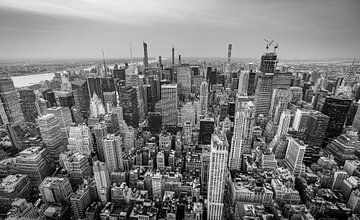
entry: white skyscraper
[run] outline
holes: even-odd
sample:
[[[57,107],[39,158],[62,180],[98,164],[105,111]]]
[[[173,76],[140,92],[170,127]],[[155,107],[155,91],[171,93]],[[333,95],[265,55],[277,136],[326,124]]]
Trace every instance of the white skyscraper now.
[[[176,125],[177,123],[177,110],[178,102],[177,89],[177,85],[162,85],[161,88],[161,103],[162,123],[165,125]]]
[[[231,170],[237,170],[241,169],[241,155],[246,152],[247,154],[250,150],[255,117],[255,109],[253,104],[251,101],[246,103],[245,108],[236,113],[235,119],[234,132],[232,139],[231,149],[230,154],[229,166]]]
[[[270,148],[272,149],[278,142],[283,136],[287,134],[290,124],[292,115],[290,110],[285,110],[281,115],[279,124],[277,132],[274,137],[270,144]]]
[[[208,83],[205,81],[203,81],[200,86],[200,104],[201,110],[200,108],[201,114],[205,116],[207,111],[208,101]]]
[[[286,109],[291,98],[291,94],[289,90],[287,89],[274,89],[273,91],[270,108],[269,112],[270,118],[271,116],[274,120],[275,124],[278,124],[281,113]]]
[[[86,155],[90,155],[93,150],[93,141],[90,130],[85,124],[80,124],[82,125],[74,126],[70,127],[68,142],[68,149],[75,152],[79,152]]]
[[[91,99],[90,104],[90,117],[95,118],[101,117],[99,116],[101,115],[105,115],[105,109],[102,102],[95,93]]]
[[[221,220],[223,215],[223,205],[224,207],[223,201],[225,181],[225,177],[227,170],[228,148],[228,144],[225,137],[221,139],[216,133],[212,137],[211,143],[209,171],[208,189],[208,193],[207,197],[208,201],[207,208],[208,213],[207,214],[207,220]]]
[[[306,146],[303,142],[303,141],[289,137],[289,141],[286,153],[285,159],[285,163],[286,165],[289,169],[292,174],[297,177],[301,172],[304,166],[303,163],[303,159],[305,154]]]
[[[103,139],[103,148],[105,157],[105,161],[110,172],[118,171],[122,171],[124,170],[123,166],[122,153],[122,139],[119,135],[109,134]]]
[[[107,203],[109,201],[110,197],[110,190],[111,184],[109,172],[105,163],[100,161],[96,161],[93,163],[94,179],[95,177],[96,186],[100,199],[103,205]]]
[[[249,76],[249,71],[241,71],[239,76],[238,89],[238,93],[242,95],[247,95],[248,88]]]

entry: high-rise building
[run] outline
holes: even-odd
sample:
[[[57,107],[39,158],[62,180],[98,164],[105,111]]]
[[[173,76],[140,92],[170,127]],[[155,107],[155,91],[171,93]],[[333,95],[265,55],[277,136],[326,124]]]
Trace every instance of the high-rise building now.
[[[24,122],[24,117],[22,112],[19,100],[19,96],[14,86],[14,84],[12,80],[6,73],[2,72],[1,74],[0,72],[0,125],[5,125],[9,123],[12,123],[17,124],[23,122]]]
[[[77,79],[71,82],[73,97],[74,97],[75,107],[80,111],[83,118],[88,118],[90,111],[90,98],[88,84],[86,80],[83,80]]]
[[[360,108],[358,107],[352,123],[352,126],[360,132]]]
[[[31,189],[31,185],[29,179],[26,175],[20,174],[16,174],[14,175],[10,175],[6,177],[0,181],[0,203],[2,207],[10,206],[13,200],[17,198],[26,198],[30,196]]]
[[[85,219],[85,212],[87,208],[90,204],[91,203],[90,190],[90,186],[86,184],[84,184],[79,187],[75,193],[71,195],[70,200],[71,207],[74,213],[75,218],[78,219]]]
[[[119,171],[123,171],[124,169],[123,165],[122,150],[122,139],[119,135],[109,134],[103,139],[103,148],[105,157],[105,161],[107,165],[107,167],[110,172]]]
[[[108,132],[107,133],[107,128],[105,123],[96,123],[93,128],[93,132],[95,137],[96,147],[96,151],[100,160],[103,161],[105,161],[104,149],[103,148],[103,143],[102,139],[107,136]]]
[[[200,86],[200,102],[201,114],[205,116],[207,112],[208,102],[208,83],[205,81],[203,81]]]
[[[46,177],[39,186],[39,190],[41,194],[43,201],[49,203],[69,203],[69,199],[71,195],[73,192],[69,181],[67,178],[55,177]]]
[[[281,115],[279,124],[277,132],[274,137],[270,144],[271,149],[272,148],[276,145],[278,144],[278,143],[281,139],[283,137],[287,134],[290,124],[292,115],[290,110],[285,110]]]
[[[269,112],[269,116],[273,118],[275,124],[277,125],[279,121],[281,113],[286,109],[291,98],[291,94],[289,90],[287,89],[274,89],[273,91],[270,108]]]
[[[17,157],[15,157],[14,163],[14,167],[17,173],[24,174],[28,176],[33,186],[38,186],[46,176],[50,176],[54,170],[54,164],[50,160],[46,149],[39,147],[31,147],[22,151],[21,151]]]
[[[112,113],[113,108],[117,105],[117,101],[116,92],[114,91],[110,92],[104,92],[104,100],[106,113]]]
[[[110,197],[110,190],[111,184],[109,172],[105,163],[104,162],[96,161],[93,164],[93,168],[96,185],[96,186],[98,193],[98,194],[103,205],[104,205],[109,201]]]
[[[42,95],[45,100],[46,100],[47,104],[47,108],[49,108],[57,105],[56,102],[55,93],[51,90],[46,90],[42,92]]]
[[[180,94],[185,95],[183,96],[187,97],[190,95],[191,91],[191,70],[189,65],[181,65],[177,67],[177,82],[179,93]]]
[[[258,115],[262,114],[265,116],[267,116],[269,112],[272,92],[272,86],[274,73],[268,73],[260,72],[258,76],[257,84],[256,88],[255,95],[254,103],[256,111],[256,115]]]
[[[30,122],[35,123],[35,120],[38,115],[38,110],[36,104],[37,101],[36,98],[34,91],[30,89],[21,89],[23,90],[19,90],[20,100],[20,104],[22,112],[23,113],[25,122]]]
[[[297,103],[302,100],[303,96],[303,89],[301,87],[293,86],[294,87],[290,87],[289,90],[291,94],[291,98],[290,102],[295,103]]]
[[[285,163],[286,165],[289,169],[292,174],[297,177],[300,173],[301,175],[303,168],[304,170],[303,160],[305,153],[305,152],[307,145],[304,144],[303,141],[289,137],[289,141],[285,157]]]
[[[227,141],[225,137],[220,137],[216,134],[214,134],[211,139],[211,144],[210,161],[209,170],[208,191],[207,200],[208,198],[207,219],[210,220],[218,220],[223,219],[223,208],[224,204],[223,201],[225,186],[225,178],[227,170],[228,149],[228,145]]]
[[[96,94],[95,92],[90,101],[90,117],[93,118],[100,118],[101,115],[105,115],[105,109],[103,103]]]
[[[253,103],[251,101],[246,104],[244,109],[237,112],[235,118],[234,131],[232,139],[231,146],[229,161],[229,165],[230,169],[235,170],[240,170],[242,163],[242,153],[249,153],[252,141],[252,136],[255,119],[255,111]]]
[[[165,125],[177,125],[177,112],[178,100],[177,89],[177,85],[170,84],[168,85],[162,85],[161,88],[161,105],[162,123]]]
[[[211,144],[211,138],[214,131],[215,122],[213,118],[205,118],[201,120],[200,121],[200,129],[198,138],[199,144],[207,145]]]
[[[123,113],[124,121],[125,119],[127,125],[137,128],[139,125],[139,114],[137,92],[135,88],[121,86],[123,87],[119,87],[119,93],[118,91],[119,96],[119,100],[120,104],[123,108]]]
[[[51,107],[53,108],[48,108],[47,111],[48,114],[54,114],[55,116],[58,120],[64,138],[68,138],[69,137],[68,134],[70,126],[73,124],[72,120],[71,113],[70,109],[66,107]]]
[[[324,101],[324,104],[321,109],[321,112],[328,116],[329,116],[329,122],[327,130],[327,137],[332,138],[334,138],[341,134],[344,126],[347,114],[349,111],[351,105],[351,101],[352,100],[335,97],[326,97]]]
[[[90,77],[88,78],[87,79],[87,84],[89,96],[90,98],[94,96],[95,94],[100,98],[98,99],[103,100],[103,92],[101,78],[99,77]]]
[[[60,164],[62,164],[65,170],[70,174],[70,178],[76,182],[78,183],[79,181],[81,184],[86,177],[91,177],[92,175],[92,170],[88,160],[87,156],[81,153],[77,152],[71,152],[67,152],[61,153],[59,157],[60,161]]]
[[[77,126],[71,126],[70,128],[68,142],[68,149],[71,151],[78,152],[82,153],[86,155],[91,155],[91,152],[93,152],[93,141],[90,130],[85,124],[81,124]]]
[[[276,53],[275,53],[269,52],[271,53],[267,53],[261,56],[261,60],[260,71],[263,73],[274,73],[276,69],[277,61],[277,57]]]
[[[43,141],[47,148],[50,154],[54,159],[58,159],[58,157],[60,153],[64,148],[64,139],[63,135],[58,118],[53,114],[48,114],[40,116],[36,119],[36,122],[39,127],[40,131]]]
[[[238,93],[242,95],[246,95],[248,94],[249,82],[249,71],[241,71],[240,73],[238,85]]]

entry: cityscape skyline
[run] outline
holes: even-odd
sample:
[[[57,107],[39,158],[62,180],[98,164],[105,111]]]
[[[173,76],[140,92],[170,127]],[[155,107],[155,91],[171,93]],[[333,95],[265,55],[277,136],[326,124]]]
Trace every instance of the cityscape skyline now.
[[[0,55],[0,59],[11,58],[90,58],[101,57],[100,49],[104,47],[105,57],[130,57],[130,43],[132,43],[133,57],[142,57],[142,41],[149,43],[149,57],[170,57],[170,48],[174,46],[177,54],[187,57],[226,57],[226,51],[225,46],[229,43],[233,43],[233,52],[232,57],[256,57],[265,51],[265,47],[260,46],[264,38],[278,42],[281,49],[280,58],[287,59],[349,58],[359,57],[360,44],[357,39],[360,33],[359,19],[360,2],[352,0],[340,1],[335,0],[301,1],[283,1],[279,0],[270,2],[258,1],[199,1],[193,2],[173,1],[169,4],[162,0],[149,3],[143,0],[138,0],[129,2],[105,1],[101,3],[89,0],[77,0],[65,5],[58,1],[26,1],[17,0],[13,1],[0,1],[0,34],[1,38],[0,45],[4,52]]]

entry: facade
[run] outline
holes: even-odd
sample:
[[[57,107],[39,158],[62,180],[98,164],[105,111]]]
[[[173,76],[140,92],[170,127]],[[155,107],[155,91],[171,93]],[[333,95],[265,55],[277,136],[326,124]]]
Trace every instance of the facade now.
[[[34,91],[30,89],[21,89],[23,90],[19,90],[20,100],[20,104],[22,112],[24,116],[24,121],[27,122],[35,123],[35,120],[39,113],[37,107],[37,100]]]
[[[58,118],[53,114],[48,113],[48,114],[40,116],[36,119],[36,122],[39,127],[42,138],[44,143],[49,151],[50,155],[55,159],[57,159],[60,153],[64,148],[64,138],[60,125]]]
[[[275,124],[277,125],[279,122],[280,116],[282,112],[286,109],[287,109],[288,103],[289,103],[291,98],[291,94],[289,90],[287,89],[274,89],[273,91],[270,108],[269,115],[269,116],[273,118]]]
[[[222,138],[215,134],[211,137],[211,144],[210,161],[209,170],[208,191],[207,200],[208,198],[207,217],[208,220],[219,220],[223,218],[224,199],[225,179],[227,169],[228,149],[228,145],[226,139]]]
[[[126,123],[126,124],[135,128],[139,127],[139,119],[140,115],[138,107],[138,99],[137,90],[134,88],[128,86],[126,87],[120,87],[118,92],[119,96],[119,101],[120,105],[123,109],[123,116]]]
[[[9,123],[20,124],[18,123],[24,122],[24,117],[21,108],[19,100],[19,95],[15,88],[12,80],[7,74],[3,72],[4,73],[0,73],[0,125],[5,125]]]
[[[74,97],[75,107],[80,111],[83,118],[88,118],[90,110],[90,98],[88,85],[86,80],[82,80],[78,79],[80,80],[75,80],[71,82],[72,92],[72,93]]]
[[[68,142],[68,150],[76,152],[79,152],[86,155],[90,155],[93,150],[93,139],[91,135],[90,129],[85,124],[81,124],[77,126],[71,126],[70,128]]]
[[[51,203],[69,203],[69,197],[70,197],[72,193],[72,189],[69,181],[67,178],[51,177],[46,177],[39,186],[39,190],[43,199],[44,202]]]
[[[70,200],[71,207],[74,213],[75,218],[78,219],[85,219],[85,212],[88,206],[90,205],[91,201],[90,193],[90,189],[89,185],[84,184],[79,187],[75,193],[71,195]]]
[[[272,88],[273,78],[274,73],[260,73],[258,77],[257,86],[256,86],[254,103],[256,111],[256,115],[259,116],[257,115],[263,114],[264,116],[268,115],[271,103]]]
[[[162,124],[167,125],[177,125],[177,110],[178,102],[177,85],[174,85],[171,84],[167,85],[162,85],[161,88],[161,108],[162,120]]]
[[[200,129],[198,138],[199,142],[199,144],[202,144],[207,145],[211,144],[211,138],[214,131],[214,128],[215,124],[214,119],[210,118],[206,118],[201,120],[200,121]]]
[[[96,94],[95,92],[90,101],[90,117],[93,118],[98,118],[102,115],[105,115],[105,109],[103,103]]]
[[[104,206],[108,202],[110,198],[110,190],[111,184],[109,172],[107,167],[105,163],[104,162],[96,161],[95,161],[93,165],[93,168],[96,185],[97,191],[100,198],[100,200]]]
[[[68,134],[70,126],[73,124],[72,120],[71,113],[70,109],[67,107],[51,107],[53,108],[48,108],[47,111],[48,114],[54,114],[56,118],[57,118],[61,128],[62,133],[64,138],[68,138],[69,137]]]
[[[123,165],[122,150],[122,139],[119,135],[109,134],[102,140],[103,142],[103,148],[105,157],[105,161],[107,165],[109,172],[119,171],[123,171],[124,169]]]
[[[208,83],[205,81],[203,81],[200,86],[200,108],[201,114],[205,116],[207,112],[208,102]]]
[[[70,174],[70,178],[78,183],[78,181],[82,183],[85,178],[88,177],[92,176],[92,170],[88,160],[88,157],[78,152],[65,152],[61,154],[60,155],[60,164],[62,164],[65,170]]]
[[[303,141],[289,137],[289,141],[285,157],[285,163],[286,165],[289,169],[292,174],[296,177],[300,174],[302,173],[302,169],[304,168],[303,162],[304,154],[305,156],[305,151],[307,146],[303,143]]]
[[[182,65],[177,67],[177,82],[179,93],[180,94],[185,95],[183,96],[187,97],[190,95],[191,91],[191,71],[190,66],[186,65]]]

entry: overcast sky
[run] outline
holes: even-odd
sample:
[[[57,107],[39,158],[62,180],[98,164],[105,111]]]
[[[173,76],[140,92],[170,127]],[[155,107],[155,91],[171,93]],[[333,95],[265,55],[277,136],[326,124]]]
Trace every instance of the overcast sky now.
[[[160,55],[168,58],[171,54],[171,47],[174,46],[177,54],[181,53],[183,57],[227,57],[227,43],[233,43],[233,57],[259,57],[265,50],[264,38],[273,39],[279,43],[278,55],[282,58],[345,58],[360,57],[360,0],[125,0],[0,0],[0,58],[94,58],[101,57],[101,48],[104,48],[106,57],[123,58],[130,56],[129,44],[132,44],[134,57],[142,57],[142,41],[148,42],[149,56],[156,57]]]

